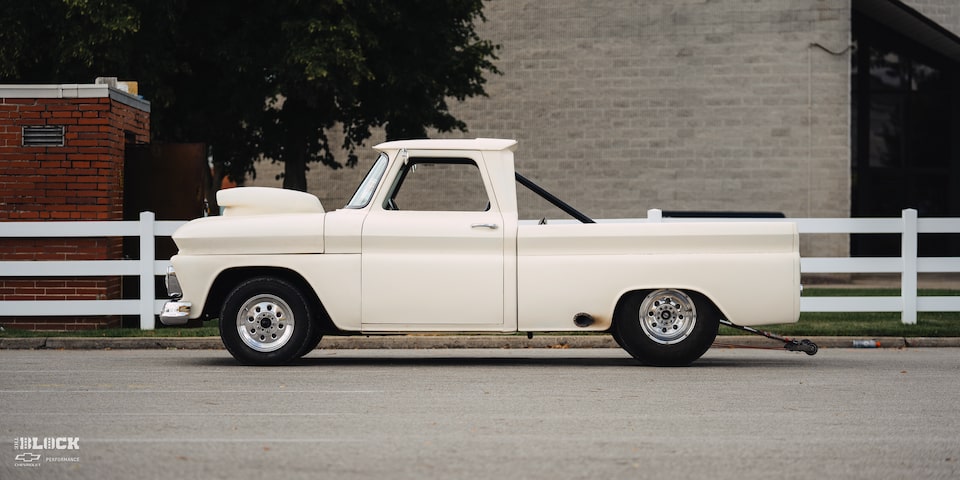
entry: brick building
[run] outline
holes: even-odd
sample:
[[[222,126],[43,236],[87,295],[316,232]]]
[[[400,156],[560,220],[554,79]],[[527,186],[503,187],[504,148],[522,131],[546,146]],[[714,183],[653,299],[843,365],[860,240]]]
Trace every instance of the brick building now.
[[[0,85],[0,227],[8,221],[123,220],[123,190],[125,153],[127,145],[149,143],[150,104],[139,97],[106,85]],[[122,238],[78,238],[44,239],[0,238],[0,260],[102,260],[122,258]],[[87,300],[120,298],[120,279],[107,277],[42,279],[0,277],[0,300]],[[71,330],[116,325],[120,319],[100,317],[74,318],[33,317],[19,318],[3,317],[3,324],[23,328]]]
[[[487,96],[451,106],[470,129],[466,136],[518,138],[517,168],[593,218],[643,217],[648,208],[681,211],[771,211],[795,217],[899,216],[900,208],[918,207],[921,216],[960,216],[960,11],[956,0],[734,0],[698,1],[682,0],[522,0],[486,3],[481,36],[503,46],[496,64],[505,74],[488,78]],[[342,207],[374,157],[369,154],[357,169],[312,168],[307,183],[328,209]],[[803,255],[826,256],[845,255],[852,245],[846,235],[804,238]],[[278,185],[276,166],[262,161],[254,185]],[[532,207],[520,214],[535,219],[541,214]]]

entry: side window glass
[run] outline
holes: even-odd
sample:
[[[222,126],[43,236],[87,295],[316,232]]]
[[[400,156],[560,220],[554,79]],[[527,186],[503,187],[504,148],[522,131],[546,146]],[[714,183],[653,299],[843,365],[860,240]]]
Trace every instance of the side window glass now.
[[[363,208],[367,206],[371,200],[380,181],[388,165],[388,157],[382,152],[366,176],[345,208]]]
[[[484,211],[489,209],[489,198],[485,188],[481,174],[475,162],[466,159],[410,158],[403,167],[384,205],[386,210],[443,211]]]

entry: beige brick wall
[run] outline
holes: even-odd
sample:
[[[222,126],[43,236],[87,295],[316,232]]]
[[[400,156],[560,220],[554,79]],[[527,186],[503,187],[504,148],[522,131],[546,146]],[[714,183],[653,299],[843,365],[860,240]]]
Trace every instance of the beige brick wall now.
[[[516,138],[519,142],[517,169],[595,218],[643,217],[648,208],[671,210],[777,211],[792,217],[846,217],[850,209],[850,121],[849,76],[850,8],[848,0],[719,0],[713,1],[639,0],[513,0],[487,2],[481,36],[502,45],[497,64],[505,74],[489,78],[487,98],[472,99],[452,109],[470,127],[469,133],[451,136]],[[342,207],[374,158],[367,154],[358,168],[334,171],[318,165],[307,175],[310,188],[329,209]],[[922,0],[909,3],[938,21],[958,26],[960,13],[955,0]],[[842,235],[805,240],[804,255],[845,255],[848,241]],[[278,185],[267,168],[261,168],[256,185]],[[522,208],[522,218],[541,216],[539,207]],[[814,43],[843,54],[832,56]]]
[[[795,1],[645,2],[608,0],[601,2],[566,1],[490,3],[484,34],[504,44],[499,64],[506,74],[489,85],[490,98],[470,101],[457,110],[475,135],[519,138],[518,166],[595,217],[643,216],[648,207],[676,210],[773,210],[792,216],[845,216],[849,210],[849,60],[808,47],[814,41],[838,51],[846,47],[849,37],[849,15],[846,1],[823,2]]]
[[[956,0],[906,0],[904,3],[915,9],[925,16],[954,33],[960,35],[960,3]]]

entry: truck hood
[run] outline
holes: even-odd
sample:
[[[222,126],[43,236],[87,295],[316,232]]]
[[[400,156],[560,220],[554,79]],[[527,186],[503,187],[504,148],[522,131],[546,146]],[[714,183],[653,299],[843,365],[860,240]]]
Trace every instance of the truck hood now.
[[[199,254],[211,255],[240,254],[247,255],[270,254],[303,254],[324,253],[324,229],[325,213],[319,200],[315,196],[301,192],[273,188],[253,187],[242,187],[218,192],[217,200],[224,209],[222,216],[196,219],[182,226],[172,235],[180,254],[194,255]]]

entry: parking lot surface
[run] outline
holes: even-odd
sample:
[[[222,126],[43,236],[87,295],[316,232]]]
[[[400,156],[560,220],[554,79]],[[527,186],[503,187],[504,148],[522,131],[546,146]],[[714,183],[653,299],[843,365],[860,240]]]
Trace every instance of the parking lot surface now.
[[[0,351],[0,433],[0,479],[41,478],[287,478],[532,478],[711,478],[722,479],[817,478],[958,478],[960,470],[960,348],[822,350],[815,356],[777,351],[715,348],[689,368],[654,368],[641,366],[617,349],[316,350],[295,366],[267,368],[241,367],[223,350]]]

